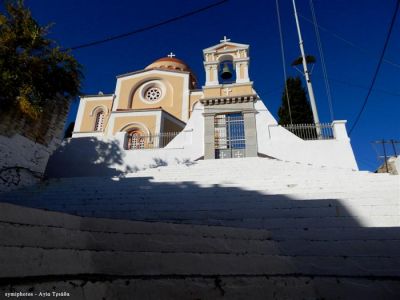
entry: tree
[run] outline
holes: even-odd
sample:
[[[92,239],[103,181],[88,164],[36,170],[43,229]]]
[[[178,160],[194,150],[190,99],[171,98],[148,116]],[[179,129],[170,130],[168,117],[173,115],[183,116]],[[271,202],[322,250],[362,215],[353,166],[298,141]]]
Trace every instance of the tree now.
[[[50,26],[41,27],[33,18],[30,11],[24,5],[24,0],[6,1],[4,14],[0,13],[0,110],[5,111],[9,109],[19,109],[24,115],[37,120],[48,105],[60,102],[70,101],[79,94],[80,84],[82,77],[81,66],[68,51],[64,51],[53,41],[46,37]]]
[[[301,79],[298,77],[288,77],[286,82],[289,96],[291,113],[292,119],[293,124],[313,124],[313,116],[310,104],[307,99],[306,92],[302,85]],[[286,124],[290,124],[290,118],[286,90],[284,89],[282,97],[282,103],[279,109],[278,113],[279,119],[278,123],[282,125]]]

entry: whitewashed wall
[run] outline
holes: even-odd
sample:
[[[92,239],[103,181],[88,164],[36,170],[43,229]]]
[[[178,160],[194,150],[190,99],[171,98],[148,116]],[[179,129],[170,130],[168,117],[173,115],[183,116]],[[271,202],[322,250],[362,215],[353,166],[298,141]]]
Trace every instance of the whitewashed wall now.
[[[258,146],[258,153],[282,160],[318,165],[358,170],[358,168],[350,142],[345,127],[345,121],[333,121],[335,139],[327,140],[315,140],[305,141],[290,132],[277,124],[277,122],[265,106],[262,101],[258,101],[255,105],[257,112],[256,119]]]
[[[11,137],[8,137],[0,135],[0,192],[8,191],[14,189],[35,184],[40,180],[45,170],[48,159],[51,153],[54,149],[51,147],[47,147],[41,144],[36,143],[29,139],[18,134],[16,134]]]
[[[117,176],[127,172],[133,172],[138,170],[156,167],[162,165],[168,165],[185,164],[203,157],[204,149],[204,139],[203,106],[198,102],[191,117],[183,131],[170,142],[166,148],[159,149],[125,150],[124,146],[126,138],[126,132],[119,132],[113,139],[97,136],[88,136],[76,137],[63,142],[61,146],[52,156],[49,161],[46,172],[46,176],[51,177],[99,176]]]
[[[124,145],[126,141],[126,132],[120,132],[112,139],[99,136],[90,136],[84,135],[65,141],[50,159],[46,173],[48,177],[102,176],[117,176],[127,172],[132,172],[153,167],[186,163],[202,158],[204,154],[204,129],[203,106],[198,102],[184,130],[168,144],[167,148],[159,149],[125,150]],[[304,141],[278,125],[276,121],[262,102],[258,101],[255,105],[257,111],[256,120],[258,147],[259,154],[282,160],[324,166],[352,169],[358,169],[346,130],[344,121],[335,121],[334,128],[336,139],[328,140]]]

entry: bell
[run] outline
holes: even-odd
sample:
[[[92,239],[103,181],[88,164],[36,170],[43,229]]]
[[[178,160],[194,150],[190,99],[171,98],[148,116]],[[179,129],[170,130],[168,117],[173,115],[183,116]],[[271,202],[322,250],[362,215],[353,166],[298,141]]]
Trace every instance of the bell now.
[[[232,76],[232,74],[228,65],[228,63],[224,63],[224,64],[221,74],[221,78],[225,80],[230,79]]]

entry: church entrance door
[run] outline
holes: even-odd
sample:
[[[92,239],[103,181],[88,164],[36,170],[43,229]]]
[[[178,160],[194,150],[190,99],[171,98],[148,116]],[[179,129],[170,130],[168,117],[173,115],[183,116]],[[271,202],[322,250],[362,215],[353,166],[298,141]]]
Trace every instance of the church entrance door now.
[[[238,158],[245,157],[245,138],[244,121],[242,113],[233,113],[231,114],[219,114],[214,117],[214,122],[215,159],[234,158]]]

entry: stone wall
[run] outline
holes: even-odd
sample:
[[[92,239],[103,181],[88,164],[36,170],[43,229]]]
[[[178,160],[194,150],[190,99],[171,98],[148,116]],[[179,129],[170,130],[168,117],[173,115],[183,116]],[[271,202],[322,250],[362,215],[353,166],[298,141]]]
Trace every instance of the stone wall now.
[[[25,186],[31,185],[40,181],[44,173],[48,159],[51,154],[61,142],[63,133],[64,125],[68,110],[68,102],[63,102],[57,104],[51,105],[43,112],[43,116],[38,120],[32,120],[26,117],[18,110],[14,109],[0,113],[0,192],[8,191]]]

